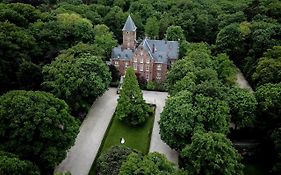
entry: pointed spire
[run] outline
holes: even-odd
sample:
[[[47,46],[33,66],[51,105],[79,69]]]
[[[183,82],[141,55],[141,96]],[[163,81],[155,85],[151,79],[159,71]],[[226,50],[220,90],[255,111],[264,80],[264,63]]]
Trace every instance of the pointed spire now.
[[[136,31],[137,28],[134,23],[130,15],[129,15],[123,28],[122,31]]]

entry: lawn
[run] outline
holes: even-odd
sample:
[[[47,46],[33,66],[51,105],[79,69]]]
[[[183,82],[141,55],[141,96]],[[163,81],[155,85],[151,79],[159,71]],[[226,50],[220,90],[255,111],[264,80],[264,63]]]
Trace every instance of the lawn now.
[[[152,130],[153,128],[154,118],[155,106],[150,106],[153,110],[153,112],[144,125],[140,126],[130,126],[122,122],[117,118],[113,116],[113,117],[109,126],[108,127],[102,143],[100,149],[99,147],[99,152],[96,158],[97,159],[99,155],[111,147],[115,145],[123,145],[140,151],[146,154],[148,153],[150,144]],[[95,160],[89,173],[89,175],[95,175],[95,164],[96,160]],[[125,143],[123,144],[120,143],[121,138],[125,138]]]

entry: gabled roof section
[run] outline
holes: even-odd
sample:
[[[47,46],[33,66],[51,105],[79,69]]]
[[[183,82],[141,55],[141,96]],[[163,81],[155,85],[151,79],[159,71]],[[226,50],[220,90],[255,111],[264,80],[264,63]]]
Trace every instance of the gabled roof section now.
[[[152,40],[145,38],[141,44],[139,45],[141,46],[149,53],[150,57],[156,61],[158,63],[164,63],[168,64],[168,60],[171,59],[176,59],[178,58],[179,50],[179,43],[176,41],[155,40]]]
[[[123,28],[122,31],[136,31],[137,28],[134,23],[130,15],[129,15]]]

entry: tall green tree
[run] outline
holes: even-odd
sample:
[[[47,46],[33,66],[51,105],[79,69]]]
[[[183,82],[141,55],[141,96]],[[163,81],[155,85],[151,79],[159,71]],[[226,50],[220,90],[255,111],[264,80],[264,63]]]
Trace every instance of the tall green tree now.
[[[256,99],[258,103],[257,109],[258,115],[258,120],[260,124],[259,126],[261,127],[265,127],[266,130],[272,132],[276,127],[280,127],[281,125],[281,117],[280,119],[281,113],[281,102],[280,104],[281,98],[281,83],[275,84],[268,83],[258,87],[255,93]]]
[[[120,120],[125,122],[131,125],[139,125],[145,123],[149,115],[149,107],[145,102],[140,88],[138,84],[136,76],[133,68],[128,68],[125,75],[124,82],[121,89],[120,96],[118,100],[118,104],[116,110],[116,115]]]
[[[167,28],[166,35],[167,40],[172,41],[179,41],[177,40],[181,41],[185,40],[184,32],[182,28],[179,26],[170,26]]]
[[[36,166],[29,161],[25,160],[21,160],[17,155],[1,151],[0,152],[0,174],[6,175],[7,174],[20,175],[24,174],[33,175],[37,175],[41,174],[38,172],[40,172],[37,166]]]
[[[183,175],[187,173],[182,172],[184,171],[178,169],[173,163],[169,162],[165,156],[159,153],[155,152],[151,153],[148,153],[150,154],[143,156],[139,154],[133,153],[130,154],[127,159],[122,165],[120,169],[119,175],[125,175],[132,174],[139,175],[143,174],[148,175]]]
[[[106,25],[102,24],[101,25],[97,25],[94,27],[95,41],[94,41],[96,45],[98,45],[99,48],[103,49],[105,54],[103,55],[107,61],[108,59],[109,61],[111,54],[112,48],[116,46],[117,44],[117,40],[114,39],[113,33],[109,31],[109,29]]]
[[[205,131],[212,131],[222,133],[227,133],[229,130],[229,124],[230,118],[228,105],[224,101],[214,98],[205,96],[201,94],[193,95],[192,92],[186,91],[181,91],[174,96],[170,97],[167,101],[163,111],[161,114],[159,125],[160,125],[160,135],[162,140],[166,143],[172,148],[177,150],[181,150],[185,145],[191,142],[191,138],[194,133],[198,130]]]
[[[255,95],[247,89],[243,89],[236,87],[230,89],[226,98],[230,109],[231,119],[231,120],[235,125],[235,129],[238,127],[242,127],[253,126],[254,123],[256,118],[256,112],[257,102],[255,98]]]
[[[108,66],[104,63],[100,57],[87,54],[82,54],[77,56],[66,54],[60,54],[58,58],[49,65],[44,66],[43,71],[44,78],[43,87],[47,90],[52,93],[59,98],[64,99],[68,103],[71,108],[71,110],[75,116],[80,118],[84,118],[93,102],[96,98],[104,93],[107,89],[111,80],[111,75],[110,75]]]
[[[231,141],[227,139],[225,135],[220,133],[208,132],[209,133],[196,132],[192,138],[192,143],[188,145],[182,150],[181,155],[185,162],[185,168],[189,174],[194,175],[206,174],[211,175],[243,175],[243,167],[244,167],[241,163],[241,157],[239,153],[233,147]]]
[[[73,116],[70,115],[69,108],[67,104],[64,101],[57,98],[53,95],[45,92],[35,91],[37,92],[29,91],[11,91],[0,97],[0,149],[9,152],[17,154],[22,159],[30,160],[32,162],[36,163],[41,170],[47,172],[52,172],[54,167],[64,159],[66,155],[66,151],[73,145],[80,126]]]
[[[263,57],[258,60],[258,63],[255,71],[252,77],[256,85],[259,86],[263,84],[270,83],[277,83],[281,82],[281,46],[276,46],[271,49],[268,50],[264,55],[264,57]]]
[[[159,32],[160,26],[159,28],[159,23],[156,17],[149,17],[146,22],[145,27],[145,34],[149,37],[153,39],[158,39],[159,37]]]

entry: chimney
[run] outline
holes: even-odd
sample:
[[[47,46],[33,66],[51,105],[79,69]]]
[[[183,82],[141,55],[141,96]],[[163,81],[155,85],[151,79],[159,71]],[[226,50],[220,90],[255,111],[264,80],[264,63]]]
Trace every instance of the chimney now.
[[[152,53],[154,53],[156,49],[155,46],[155,44],[153,44],[152,49]]]

